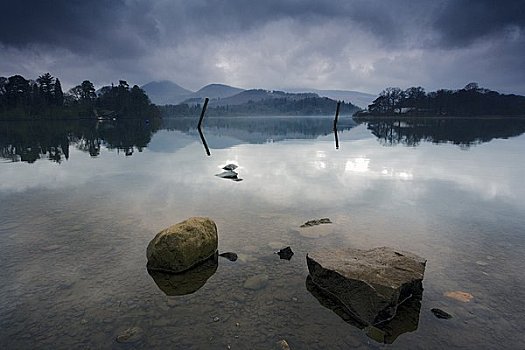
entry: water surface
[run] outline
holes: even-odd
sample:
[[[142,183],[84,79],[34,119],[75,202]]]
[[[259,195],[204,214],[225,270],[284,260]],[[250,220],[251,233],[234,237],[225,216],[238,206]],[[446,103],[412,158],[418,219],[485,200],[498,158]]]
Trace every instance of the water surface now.
[[[110,348],[271,349],[279,339],[286,339],[293,349],[397,348],[401,349],[484,348],[523,348],[525,284],[523,251],[525,247],[525,188],[521,182],[525,168],[523,121],[488,120],[414,122],[400,121],[369,121],[359,125],[344,117],[339,123],[339,149],[335,149],[331,118],[208,118],[203,131],[212,156],[207,156],[195,127],[195,119],[165,120],[163,125],[138,120],[112,123],[0,123],[0,250],[3,268],[0,272],[0,347],[4,348]],[[316,248],[341,246],[364,248],[389,246],[419,254],[427,259],[423,296],[415,328],[400,333],[390,346],[379,343],[343,319],[308,289],[305,254]],[[166,296],[146,270],[145,248],[157,231],[191,216],[213,217],[219,229],[219,251],[235,251],[240,258],[234,262],[219,258],[204,285],[191,294]],[[237,163],[241,183],[215,177],[224,164]],[[120,345],[114,339],[129,327],[140,327],[136,342]],[[269,282],[260,290],[243,288],[247,278],[267,274]],[[443,296],[448,291],[463,291],[473,294],[472,302],[464,303]],[[301,229],[306,220],[329,217],[333,224]],[[279,259],[274,251],[290,245],[295,253],[290,261]],[[438,307],[454,315],[450,320],[438,320],[429,310]]]

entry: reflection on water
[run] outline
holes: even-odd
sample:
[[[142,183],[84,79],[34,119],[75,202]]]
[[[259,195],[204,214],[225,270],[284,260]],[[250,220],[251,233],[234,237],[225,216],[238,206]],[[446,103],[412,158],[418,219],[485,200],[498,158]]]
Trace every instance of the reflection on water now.
[[[42,124],[20,123],[0,124],[0,148],[5,161],[0,163],[0,282],[0,347],[8,349],[45,348],[115,348],[120,347],[162,349],[268,349],[284,338],[293,349],[378,349],[386,342],[392,349],[495,348],[519,349],[523,346],[525,285],[523,252],[525,248],[525,189],[523,185],[525,137],[519,127],[487,124],[482,134],[464,129],[465,141],[478,144],[465,150],[450,143],[460,139],[458,130],[424,131],[400,139],[419,139],[417,147],[383,147],[366,124],[357,125],[339,120],[339,150],[334,149],[333,118],[240,118],[206,118],[203,128],[212,156],[206,156],[196,128],[197,118],[164,121],[165,127],[130,122],[126,125]],[[305,287],[307,253],[316,249],[341,246],[362,249],[384,246],[410,251],[427,258],[423,299],[397,324],[393,321],[378,331],[350,326],[346,318],[320,304],[329,303]],[[195,215],[213,217],[219,232],[219,251],[236,252],[236,262],[224,258],[200,274],[180,280],[167,276],[150,276],[146,269],[146,246],[159,230]],[[140,327],[142,336],[139,344],[116,344],[115,339],[123,330]],[[236,170],[244,181],[235,183],[213,176],[229,163],[240,165]],[[333,224],[300,228],[305,221],[328,216]],[[467,303],[446,297],[451,290],[469,293],[473,298]],[[280,259],[274,252],[289,245],[294,253],[292,260]],[[258,290],[244,288],[246,282],[256,276],[265,276]],[[432,315],[433,307],[444,310],[454,316],[446,321]],[[437,138],[448,143],[435,145]]]
[[[351,314],[347,308],[334,296],[317,286],[312,280],[309,275],[306,279],[306,288],[319,302],[323,306],[331,310],[340,317],[347,323],[357,328],[364,330],[367,336],[380,343],[392,344],[401,334],[415,331],[418,327],[421,304],[422,294],[412,296],[399,305],[395,317],[388,321],[374,326],[365,324]],[[356,299],[360,299],[364,296],[356,296]]]
[[[147,270],[159,288],[168,296],[177,296],[191,294],[195,292],[202,287],[211,276],[216,272],[218,265],[218,253],[189,270],[178,274]]]
[[[357,119],[358,122],[366,123],[368,129],[385,145],[403,144],[409,146],[416,146],[422,142],[445,143],[451,143],[465,147],[490,141],[497,138],[508,138],[518,136],[525,132],[525,119],[519,118],[480,119],[472,118],[450,118],[446,119],[434,118],[407,118],[397,119],[393,117],[384,118],[376,117],[362,117]]]
[[[19,161],[32,163],[39,159],[45,158],[59,163],[70,158],[70,146],[88,153],[93,157],[99,156],[102,146],[122,152],[127,156],[132,155],[135,150],[142,151],[149,143],[153,134],[159,129],[161,120],[124,119],[99,121],[93,120],[59,121],[42,121],[4,122],[0,123],[0,157],[15,162]]]

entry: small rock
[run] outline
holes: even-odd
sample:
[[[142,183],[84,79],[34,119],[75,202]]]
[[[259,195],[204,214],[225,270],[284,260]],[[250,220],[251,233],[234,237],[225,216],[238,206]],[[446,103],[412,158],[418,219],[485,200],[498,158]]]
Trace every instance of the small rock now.
[[[219,254],[219,256],[223,257],[233,262],[237,260],[238,258],[237,254],[232,252],[227,252]]]
[[[305,227],[309,227],[318,225],[323,224],[328,224],[332,223],[330,219],[328,218],[320,218],[322,219],[318,219],[310,220],[300,226],[300,227],[304,228]]]
[[[216,317],[213,318],[213,322],[217,322],[221,319],[220,318],[216,316]]]
[[[116,341],[119,343],[133,343],[139,341],[142,337],[143,336],[143,332],[141,328],[139,327],[130,327],[125,330],[116,337]]]
[[[235,325],[238,327],[240,326],[240,323],[238,322],[237,321]]]
[[[228,164],[226,165],[222,168],[223,170],[232,171],[239,167],[235,164]]]
[[[473,295],[467,292],[459,291],[448,291],[450,292],[445,292],[444,295],[445,296],[452,299],[463,302],[469,302],[474,298]]]
[[[290,347],[286,340],[283,339],[277,342],[277,349],[282,350],[290,350]]]
[[[287,247],[282,249],[277,252],[278,256],[279,254],[280,259],[283,259],[290,260],[294,254],[290,247],[289,246]]]
[[[243,287],[247,289],[253,290],[257,290],[265,288],[268,282],[268,275],[264,274],[260,274],[258,275],[252,276],[247,279],[244,284]]]
[[[437,318],[444,319],[448,319],[452,318],[452,315],[440,309],[436,308],[432,308],[431,311]]]

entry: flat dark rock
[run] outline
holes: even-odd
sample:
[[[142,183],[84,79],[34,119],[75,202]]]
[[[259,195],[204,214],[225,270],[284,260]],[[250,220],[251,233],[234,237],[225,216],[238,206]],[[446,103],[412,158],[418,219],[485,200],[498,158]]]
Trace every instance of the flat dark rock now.
[[[330,219],[328,218],[320,218],[322,219],[318,219],[310,220],[301,225],[302,228],[307,227],[316,226],[322,224],[328,224],[332,223]]]
[[[390,320],[395,316],[399,305],[413,296],[422,294],[422,281],[424,273],[426,260],[410,253],[398,251],[387,247],[382,247],[369,250],[361,250],[348,248],[344,249],[318,250],[307,254],[307,264],[313,282],[319,287],[335,296],[341,304],[363,324],[374,325]]]
[[[431,311],[437,318],[444,319],[450,319],[453,317],[450,314],[438,308],[432,308]]]

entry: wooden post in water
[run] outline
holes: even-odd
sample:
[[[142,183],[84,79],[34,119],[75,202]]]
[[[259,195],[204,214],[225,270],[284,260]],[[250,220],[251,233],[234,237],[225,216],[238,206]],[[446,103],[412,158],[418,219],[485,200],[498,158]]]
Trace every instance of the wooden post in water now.
[[[198,123],[198,127],[199,131],[201,129],[201,125],[206,111],[209,100],[210,99],[206,97],[204,103],[201,113],[200,118]]]
[[[333,123],[333,129],[335,137],[336,150],[337,149],[339,149],[339,143],[337,129],[337,125],[339,113],[340,109],[341,101],[338,101],[337,104],[335,116]]]
[[[204,102],[200,117],[197,128],[202,142],[205,148],[206,154],[209,156],[211,156],[208,146],[201,128],[203,119],[206,111],[209,100],[210,99],[206,97]]]
[[[337,125],[339,113],[340,109],[341,101],[338,101],[337,104],[335,116],[333,123],[333,129],[334,131],[337,130]]]

